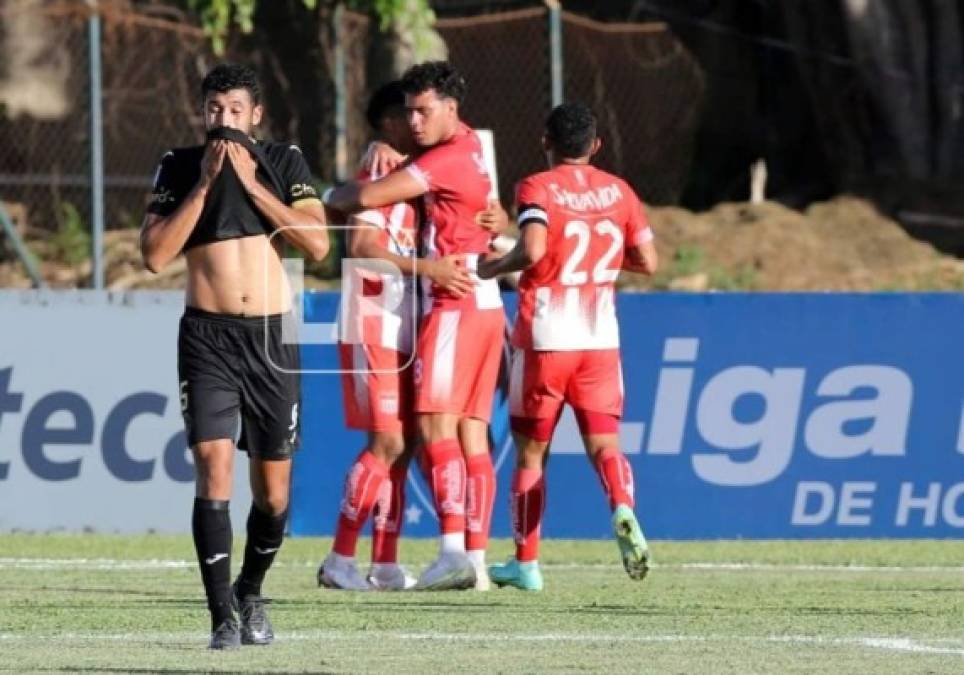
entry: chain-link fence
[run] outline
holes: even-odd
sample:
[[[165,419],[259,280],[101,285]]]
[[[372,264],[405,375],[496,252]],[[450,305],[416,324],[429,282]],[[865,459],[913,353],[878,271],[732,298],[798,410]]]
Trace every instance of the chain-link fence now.
[[[604,24],[561,12],[561,86],[564,100],[580,100],[592,106],[599,117],[603,147],[597,163],[625,177],[649,203],[668,204],[677,202],[686,179],[699,113],[703,82],[697,63],[663,24]],[[466,74],[470,89],[463,115],[475,126],[495,131],[501,198],[511,204],[513,185],[526,175],[545,168],[540,142],[545,118],[552,106],[551,20],[549,8],[541,7],[475,17],[439,20],[437,27],[448,45],[450,60]]]
[[[89,283],[92,188],[90,9],[85,2],[48,3],[20,0],[0,5],[3,37],[2,81],[0,103],[0,198],[20,234],[35,240],[30,247],[42,260],[55,258],[75,269],[48,270],[54,283]],[[106,2],[100,4],[103,171],[105,224],[108,229],[133,228],[141,223],[154,168],[165,149],[196,142],[201,125],[197,88],[205,70],[214,62],[204,32],[168,13],[133,12],[123,4]]]
[[[117,228],[139,224],[155,166],[162,153],[171,147],[196,142],[201,125],[197,88],[205,70],[212,62],[204,33],[186,24],[134,12],[111,11],[108,6],[102,13],[104,181],[108,228]],[[62,220],[65,211],[75,212],[85,222],[90,222],[91,151],[88,13],[85,3],[66,3],[44,8],[31,7],[36,3],[11,3],[3,8],[2,20],[8,43],[22,22],[30,22],[35,40],[43,36],[42,48],[52,50],[32,75],[38,101],[22,109],[6,109],[0,130],[0,194],[5,201],[24,205],[30,227],[51,228]],[[62,99],[65,103],[59,114],[56,108]],[[8,72],[7,78],[24,76]]]
[[[22,234],[38,239],[88,233],[92,227],[90,5],[83,0],[52,3],[39,0],[0,0],[2,29],[0,75],[0,198]],[[580,99],[596,107],[605,144],[599,164],[626,177],[647,201],[673,204],[683,188],[697,122],[702,85],[700,68],[663,24],[607,25],[561,13],[561,85],[566,99]],[[201,77],[216,61],[204,33],[185,16],[159,3],[133,6],[122,0],[99,0],[101,32],[105,227],[113,231],[139,225],[155,167],[165,149],[199,142],[201,128],[198,88]],[[481,16],[440,20],[436,27],[448,46],[450,60],[466,74],[470,91],[462,114],[472,125],[494,131],[501,197],[509,205],[515,183],[525,175],[545,168],[540,143],[544,120],[552,105],[551,9],[536,7]],[[338,39],[342,66],[329,62],[329,72],[319,77],[324,98],[333,93],[334,103],[324,102],[323,132],[305,123],[284,123],[295,137],[287,140],[314,145],[306,154],[321,183],[333,181],[342,152],[341,166],[354,167],[370,135],[362,113],[373,85],[366,64],[375,34],[368,17],[343,10],[335,15]],[[64,254],[41,242],[31,247],[41,257]],[[89,261],[76,262],[85,272],[74,277],[77,284],[90,284]],[[279,70],[275,61],[262,55],[252,60],[261,68]],[[80,235],[72,246],[88,246],[90,242]]]
[[[567,13],[563,15],[565,67],[565,98],[589,103],[599,118],[603,147],[597,159],[598,164],[626,178],[647,202],[655,204],[677,204],[687,178],[695,135],[701,112],[702,75],[697,63],[664,24],[600,24]]]
[[[491,129],[494,133],[500,194],[504,204],[511,204],[513,185],[525,175],[546,168],[540,144],[544,121],[550,106],[550,69],[546,10],[541,8],[478,17],[441,20],[437,27],[448,45],[450,61],[465,74],[469,87],[463,115],[474,127]]]

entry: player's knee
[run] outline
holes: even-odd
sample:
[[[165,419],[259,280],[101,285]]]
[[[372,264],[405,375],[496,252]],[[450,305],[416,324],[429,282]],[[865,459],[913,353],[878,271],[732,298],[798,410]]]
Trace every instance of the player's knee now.
[[[419,415],[418,426],[423,443],[433,443],[438,441],[457,437],[458,433],[457,424],[458,419],[455,415],[441,414],[426,414]]]
[[[406,447],[404,436],[400,433],[378,433],[373,436],[370,449],[373,454],[387,465],[391,466],[396,460],[404,454]]]
[[[518,468],[538,469],[543,466],[548,449],[548,441],[551,437],[551,427],[548,431],[548,436],[542,433],[547,430],[537,428],[522,418],[513,418],[513,437],[517,449],[516,462]]]
[[[261,511],[271,516],[280,516],[288,509],[289,499],[287,492],[278,491],[273,493],[263,495],[259,497],[255,497],[256,504]]]
[[[519,446],[517,454],[517,468],[541,469],[543,466],[548,444],[530,440],[530,441]]]
[[[196,468],[196,483],[198,496],[207,499],[226,499],[230,497],[233,477],[229,465],[225,466],[219,464],[205,463],[197,463]]]

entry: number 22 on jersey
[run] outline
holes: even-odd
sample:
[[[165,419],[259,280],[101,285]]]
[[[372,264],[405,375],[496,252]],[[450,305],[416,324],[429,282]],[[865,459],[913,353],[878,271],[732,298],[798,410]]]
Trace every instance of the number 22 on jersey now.
[[[575,238],[575,248],[564,264],[560,276],[561,283],[567,286],[581,286],[589,281],[589,266],[592,270],[591,279],[593,284],[608,284],[615,281],[619,273],[619,266],[613,269],[609,267],[623,249],[624,239],[623,234],[619,227],[609,219],[601,219],[592,226],[582,220],[572,220],[565,223],[564,234],[566,240]],[[602,241],[608,240],[608,246],[600,256],[598,252],[603,247],[591,246],[594,234]],[[596,258],[594,266],[591,264],[594,257]]]

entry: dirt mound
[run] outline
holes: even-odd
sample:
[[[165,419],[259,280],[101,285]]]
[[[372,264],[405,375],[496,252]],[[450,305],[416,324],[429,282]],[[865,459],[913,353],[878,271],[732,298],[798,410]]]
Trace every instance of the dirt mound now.
[[[623,275],[623,287],[694,291],[719,290],[817,291],[942,290],[964,291],[964,262],[941,254],[928,244],[912,239],[897,223],[881,215],[872,204],[856,198],[844,197],[812,205],[803,213],[772,203],[726,203],[700,214],[669,206],[649,210],[660,252],[661,270],[651,281],[635,275]],[[184,259],[175,260],[160,276],[146,272],[140,261],[137,230],[109,231],[105,237],[105,266],[107,286],[115,290],[146,288],[183,288],[185,277]],[[27,244],[40,261],[41,272],[51,287],[66,288],[89,285],[91,267],[89,259],[73,265],[63,261],[65,246],[51,238],[33,238]],[[29,288],[31,283],[24,269],[6,250],[0,263],[0,287]],[[331,287],[331,282],[308,279],[308,287]]]
[[[105,233],[105,278],[107,286],[113,290],[123,290],[139,288],[163,289],[168,288],[184,288],[186,268],[183,258],[176,259],[162,274],[155,275],[146,270],[141,261],[139,249],[139,232],[135,230],[118,230]],[[35,257],[40,273],[51,288],[89,287],[92,273],[92,263],[86,252],[75,250],[80,245],[86,245],[90,242],[77,242],[74,249],[65,251],[63,246],[56,237],[28,238],[26,244]],[[0,288],[29,288],[33,285],[24,267],[8,251],[3,254],[4,261],[0,265]],[[80,261],[72,264],[65,259],[76,259]],[[32,230],[28,234],[37,235],[37,231]]]
[[[850,197],[840,197],[828,202],[813,204],[803,213],[769,202],[758,204],[722,203],[710,211],[696,214],[677,208],[653,208],[650,213],[659,248],[662,269],[650,283],[639,284],[661,289],[695,290],[854,291],[901,290],[964,290],[964,263],[910,237],[896,222],[880,214],[870,202]]]

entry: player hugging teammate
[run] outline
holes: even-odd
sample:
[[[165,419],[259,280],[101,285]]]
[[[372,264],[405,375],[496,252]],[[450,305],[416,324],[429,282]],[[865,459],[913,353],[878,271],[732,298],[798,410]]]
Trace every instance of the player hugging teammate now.
[[[373,181],[349,183],[326,194],[325,203],[345,213],[358,213],[419,200],[425,219],[419,225],[423,261],[430,271],[444,262],[456,263],[464,274],[452,282],[431,273],[421,276],[423,313],[414,347],[412,408],[419,445],[419,461],[431,489],[442,532],[439,557],[423,572],[414,587],[420,589],[488,588],[485,555],[496,483],[488,439],[488,426],[501,357],[505,320],[497,282],[481,279],[475,274],[478,260],[489,251],[494,232],[504,226],[500,208],[489,207],[491,184],[478,135],[459,118],[459,106],[467,90],[463,77],[446,62],[431,62],[412,67],[401,79],[405,110],[415,154],[392,173]],[[377,495],[356,495],[386,470],[363,455],[366,466],[356,464],[348,478],[338,530],[349,519],[356,531]],[[335,549],[319,570],[319,582],[329,586],[362,588],[349,548],[340,551],[337,539]],[[377,586],[377,573],[369,576]]]

